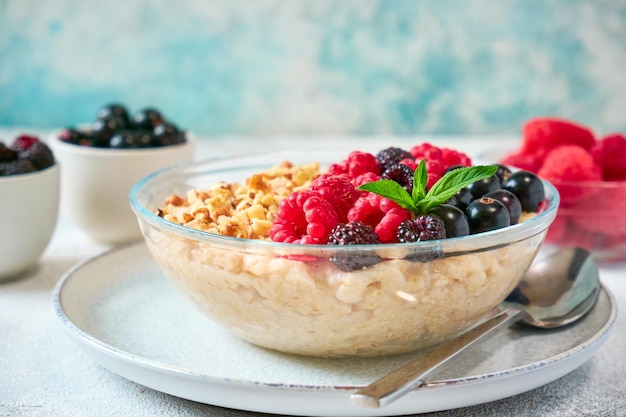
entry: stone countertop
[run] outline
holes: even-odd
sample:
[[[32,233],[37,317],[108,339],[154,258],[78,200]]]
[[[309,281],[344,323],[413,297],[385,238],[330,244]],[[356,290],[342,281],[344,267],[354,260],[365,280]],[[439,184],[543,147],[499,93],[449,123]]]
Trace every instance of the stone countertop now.
[[[147,388],[121,377],[95,362],[78,348],[59,324],[51,307],[51,293],[59,278],[72,266],[112,248],[91,241],[61,213],[55,233],[38,266],[14,281],[0,283],[0,416],[151,416],[160,415],[172,417],[207,416],[231,417],[269,415],[223,408],[182,399]],[[554,382],[525,393],[493,402],[464,408],[420,415],[428,417],[457,417],[548,416],[552,417],[609,416],[626,416],[626,379],[622,378],[626,370],[626,318],[619,316],[612,334],[591,359],[575,370]],[[474,155],[492,146],[491,138],[441,137],[389,138],[254,138],[200,138],[197,158],[219,157],[239,153],[245,148],[248,153],[265,152],[270,149],[320,146],[321,142],[333,147],[341,142],[347,148],[362,148],[374,144],[379,148],[386,146],[418,143],[426,140],[436,144],[456,147]],[[626,304],[626,264],[602,265],[600,272],[601,281],[612,292],[619,307]],[[0,129],[0,138],[9,138],[14,132],[27,129]]]

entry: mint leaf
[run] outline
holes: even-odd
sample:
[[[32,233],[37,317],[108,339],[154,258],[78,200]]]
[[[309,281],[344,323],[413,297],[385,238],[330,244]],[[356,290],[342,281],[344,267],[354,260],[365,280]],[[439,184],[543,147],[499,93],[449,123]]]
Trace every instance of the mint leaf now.
[[[395,202],[402,207],[406,209],[414,212],[416,208],[413,200],[409,194],[400,184],[395,181],[386,179],[382,179],[375,182],[365,183],[358,187],[358,189],[368,191],[379,195]]]
[[[458,191],[475,182],[493,176],[499,167],[493,165],[488,166],[474,166],[459,168],[449,172],[438,180],[431,188],[423,199],[416,203],[416,207],[418,211],[424,213],[437,206],[444,203],[457,193]]]
[[[446,202],[460,190],[476,181],[491,177],[497,170],[497,165],[463,167],[450,171],[443,176],[426,193],[427,179],[426,163],[422,160],[415,171],[413,182],[413,191],[411,196],[398,182],[385,179],[361,185],[357,189],[371,192],[393,201],[402,207],[417,215],[424,214],[433,208]]]
[[[428,177],[426,165],[424,160],[421,160],[418,166],[415,171],[414,176],[412,196],[413,202],[421,201],[426,195],[426,190]]]

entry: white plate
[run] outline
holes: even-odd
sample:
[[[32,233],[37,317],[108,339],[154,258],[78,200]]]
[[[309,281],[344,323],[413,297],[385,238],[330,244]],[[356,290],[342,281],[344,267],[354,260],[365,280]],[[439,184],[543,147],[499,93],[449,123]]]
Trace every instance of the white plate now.
[[[321,359],[282,354],[253,346],[235,338],[197,312],[170,284],[162,274],[143,243],[120,247],[83,263],[67,273],[59,282],[53,291],[53,308],[62,325],[84,351],[109,370],[140,384],[171,395],[213,405],[257,412],[314,416],[387,416],[439,411],[492,401],[525,392],[555,380],[577,368],[590,358],[607,338],[613,328],[617,314],[613,297],[604,289],[594,310],[578,324],[560,330],[544,331],[522,328],[507,330],[482,344],[446,370],[436,376],[437,381],[411,393],[383,409],[361,409],[351,405],[350,394],[412,358],[415,354],[373,359]]]

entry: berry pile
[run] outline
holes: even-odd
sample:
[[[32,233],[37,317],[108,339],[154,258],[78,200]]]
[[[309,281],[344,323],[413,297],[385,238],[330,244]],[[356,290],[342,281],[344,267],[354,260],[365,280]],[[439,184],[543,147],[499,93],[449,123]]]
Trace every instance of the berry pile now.
[[[28,135],[20,135],[8,146],[0,140],[0,176],[6,176],[29,173],[42,170],[54,165],[55,161],[54,156],[50,148],[36,136]]]
[[[626,195],[626,163],[626,136],[620,133],[598,136],[588,127],[570,120],[555,118],[543,117],[529,120],[523,125],[521,145],[518,149],[501,159],[501,163],[530,171],[553,183],[560,193],[561,203],[556,219],[549,229],[546,242],[565,245],[574,245],[593,251],[609,250],[626,242],[626,222],[622,221],[626,205],[621,203]]]
[[[471,179],[447,194],[443,183],[455,174],[451,172],[461,168],[465,176],[471,169],[471,159],[464,153],[449,148],[440,148],[424,142],[407,150],[396,147],[386,148],[375,154],[359,151],[352,151],[346,159],[330,166],[327,172],[312,182],[308,189],[294,192],[281,202],[270,230],[270,238],[275,242],[335,245],[361,245],[381,243],[404,243],[464,236],[505,227],[517,223],[523,211],[538,212],[545,197],[542,183],[536,175],[527,171],[512,172],[504,165],[499,166],[475,181]],[[394,196],[397,192],[374,192],[367,188],[373,184],[385,188],[392,182],[406,198],[428,200],[431,190],[448,197],[429,205],[405,204]],[[349,259],[332,259],[340,270],[347,271],[364,268],[376,263],[380,260],[375,254],[370,257],[359,257],[359,263]],[[424,172],[421,186],[416,180]],[[415,186],[424,188],[414,192]],[[424,211],[415,207],[428,207]]]
[[[125,106],[118,104],[110,104],[102,107],[97,113],[96,118],[91,124],[90,129],[80,129],[72,127],[63,130],[60,135],[60,139],[64,142],[83,146],[125,149],[159,147],[180,144],[186,141],[185,132],[181,130],[174,124],[165,118],[161,112],[152,108],[143,109],[131,115]]]

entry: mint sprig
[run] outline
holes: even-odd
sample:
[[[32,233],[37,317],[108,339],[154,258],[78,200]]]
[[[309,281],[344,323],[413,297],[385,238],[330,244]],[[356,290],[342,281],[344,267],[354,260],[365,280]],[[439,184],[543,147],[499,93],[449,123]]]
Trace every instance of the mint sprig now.
[[[413,190],[411,195],[396,181],[384,179],[373,182],[363,184],[357,189],[371,192],[393,201],[402,207],[418,215],[427,213],[433,208],[446,202],[460,190],[477,181],[491,177],[497,170],[497,166],[493,165],[463,167],[450,171],[443,176],[426,192],[427,176],[426,163],[422,159],[416,169],[413,180]]]

